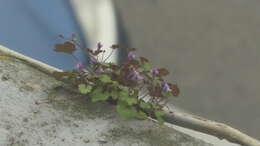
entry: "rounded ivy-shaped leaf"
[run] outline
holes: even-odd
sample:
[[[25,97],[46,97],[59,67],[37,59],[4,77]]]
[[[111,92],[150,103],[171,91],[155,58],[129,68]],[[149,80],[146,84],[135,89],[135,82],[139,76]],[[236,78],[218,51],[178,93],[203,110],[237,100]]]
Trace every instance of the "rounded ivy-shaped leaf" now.
[[[98,77],[101,82],[106,83],[111,83],[112,82],[111,78],[107,75],[103,74],[104,75],[101,75]]]
[[[146,109],[151,109],[152,107],[153,106],[149,103],[144,102],[140,102],[140,104],[139,104],[141,108]]]
[[[126,120],[138,117],[138,113],[136,109],[131,106],[128,106],[121,102],[121,104],[119,103],[116,108],[116,109],[118,113],[122,118]]]
[[[87,94],[91,92],[92,88],[92,86],[84,84],[80,84],[79,83],[78,88],[81,94]]]
[[[164,123],[164,119],[161,117],[166,114],[165,113],[165,112],[161,110],[157,110],[156,112],[155,110],[155,115],[157,120],[158,120],[160,124],[163,124]]]
[[[90,94],[92,101],[92,102],[103,101],[107,100],[108,99],[110,94],[108,93],[110,92],[103,92],[103,89],[100,87],[97,88],[92,92]]]

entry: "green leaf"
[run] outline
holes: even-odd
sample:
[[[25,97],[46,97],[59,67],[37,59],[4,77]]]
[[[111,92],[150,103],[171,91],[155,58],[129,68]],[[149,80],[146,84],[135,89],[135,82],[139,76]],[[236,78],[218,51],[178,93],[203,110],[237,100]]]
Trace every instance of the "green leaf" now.
[[[165,115],[165,112],[161,110],[157,110],[156,112],[155,110],[155,115],[157,116],[161,116]]]
[[[160,124],[163,124],[164,122],[163,118],[162,117],[165,113],[165,112],[161,110],[157,110],[156,112],[155,110],[155,115]]]
[[[100,81],[104,83],[111,83],[112,82],[111,78],[107,75],[100,75],[99,78]]]
[[[131,106],[131,105],[136,104],[138,103],[137,98],[123,97],[125,98],[121,98],[121,100],[126,102],[127,104]]]
[[[80,85],[79,83],[78,88],[81,94],[86,94],[90,92],[91,92],[91,91],[93,87],[89,85],[81,84]]]
[[[137,71],[140,72],[144,72],[145,71],[144,68],[138,68]]]
[[[122,90],[123,91],[127,91],[128,93],[128,87],[122,85],[118,85],[118,88]]]
[[[140,105],[141,108],[146,109],[151,109],[152,108],[151,104],[145,102],[141,102]]]
[[[103,89],[99,87],[97,88],[92,92],[91,91],[90,97],[91,95],[92,102],[103,101],[107,100],[109,97],[109,93],[107,92],[103,92]]]
[[[117,91],[113,91],[109,93],[109,97],[110,95],[113,99],[117,99],[119,97],[119,93]]]
[[[112,81],[112,83],[114,86],[118,86],[120,84],[116,81]]]
[[[146,71],[148,71],[152,69],[152,65],[148,62],[144,62],[143,65],[143,69]]]
[[[170,92],[164,92],[161,94],[165,97],[171,97],[172,95],[172,93]]]
[[[122,118],[126,120],[131,119],[137,117],[138,117],[138,113],[136,109],[130,106],[125,105],[125,103],[121,102],[119,102],[116,108],[116,109],[118,113]]]
[[[139,111],[137,115],[137,118],[140,119],[146,119],[147,117],[146,113],[145,113],[141,111]]]
[[[161,79],[160,81],[161,78],[160,77],[156,77],[155,76],[154,81],[156,84],[161,84]]]
[[[134,90],[134,93],[130,96],[133,98],[138,98],[139,93],[138,90]]]
[[[120,91],[119,94],[120,98],[125,98],[129,96],[129,92],[127,91]]]
[[[118,91],[118,95],[120,99],[123,98],[128,98],[129,96],[129,92],[127,87],[123,86],[121,86],[121,85],[117,87],[122,90],[120,91]]]

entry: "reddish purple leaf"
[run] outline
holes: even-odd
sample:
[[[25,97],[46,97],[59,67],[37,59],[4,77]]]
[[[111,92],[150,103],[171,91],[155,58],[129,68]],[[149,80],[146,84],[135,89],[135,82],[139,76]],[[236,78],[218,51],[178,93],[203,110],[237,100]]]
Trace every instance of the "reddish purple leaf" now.
[[[116,49],[121,47],[117,44],[113,44],[111,47],[112,49]]]
[[[68,42],[66,42],[63,44],[56,44],[54,50],[54,51],[58,52],[69,53],[67,54],[72,54],[76,49],[75,45],[73,43],[66,41]]]
[[[143,62],[149,62],[149,60],[148,59],[144,57],[140,57],[140,60]]]
[[[129,48],[128,47],[127,52],[136,51],[136,48]]]
[[[159,72],[160,77],[161,76],[165,76],[169,74],[169,71],[167,69],[163,68],[159,68],[158,70]]]
[[[178,96],[180,92],[179,88],[178,88],[177,84],[173,84],[169,83],[168,84],[170,87],[172,91],[171,91],[173,96]]]

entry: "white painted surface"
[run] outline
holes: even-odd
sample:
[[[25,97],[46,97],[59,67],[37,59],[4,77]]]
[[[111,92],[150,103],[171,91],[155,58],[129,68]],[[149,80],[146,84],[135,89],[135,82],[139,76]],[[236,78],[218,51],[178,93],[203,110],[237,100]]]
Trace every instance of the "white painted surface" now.
[[[87,38],[90,47],[94,49],[96,48],[96,43],[101,42],[107,50],[104,56],[108,56],[112,50],[108,48],[113,44],[117,44],[118,42],[117,33],[116,22],[116,18],[114,9],[113,4],[111,0],[71,0],[72,8],[73,6],[74,10],[82,28],[83,32]],[[117,53],[115,53],[106,61],[111,62],[109,61],[116,62],[117,60]]]

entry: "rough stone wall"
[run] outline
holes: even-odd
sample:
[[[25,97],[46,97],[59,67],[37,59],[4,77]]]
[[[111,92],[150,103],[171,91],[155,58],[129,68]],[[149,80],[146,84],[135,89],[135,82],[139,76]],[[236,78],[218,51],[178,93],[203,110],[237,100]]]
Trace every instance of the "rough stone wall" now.
[[[0,58],[0,146],[88,146],[140,146],[209,146],[211,145],[189,136],[171,128],[148,121],[134,120],[125,121],[116,115],[114,107],[105,103],[91,103],[87,98],[62,89],[57,92],[53,102],[49,103],[35,104],[36,101],[41,102],[46,101],[51,86],[59,82],[55,79],[29,66],[24,62],[14,59]]]

